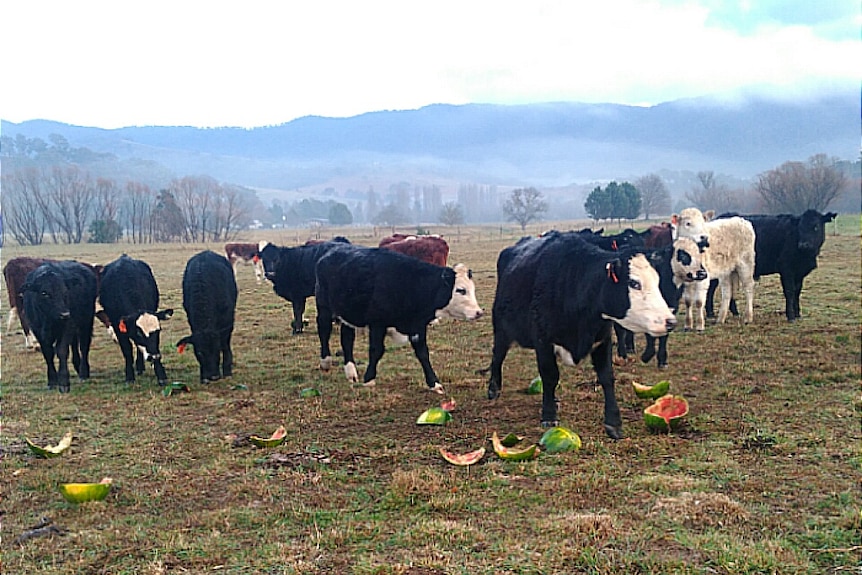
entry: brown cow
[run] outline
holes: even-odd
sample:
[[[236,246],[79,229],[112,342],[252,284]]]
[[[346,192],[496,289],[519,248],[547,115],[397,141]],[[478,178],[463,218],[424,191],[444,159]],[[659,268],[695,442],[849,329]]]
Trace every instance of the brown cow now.
[[[387,249],[411,256],[426,262],[445,267],[448,259],[449,247],[446,241],[438,236],[410,236],[402,234],[393,234],[392,236],[382,239],[378,247]]]
[[[235,279],[237,275],[237,267],[240,262],[249,263],[253,264],[257,283],[261,283],[264,276],[264,269],[259,250],[259,244],[247,243],[226,243],[225,248],[226,256],[233,269]]]
[[[10,309],[7,322],[7,332],[11,331],[13,321],[17,315],[25,338],[25,348],[34,351],[39,349],[39,344],[31,330],[29,322],[24,312],[23,299],[21,292],[21,287],[25,282],[27,275],[44,263],[57,261],[53,259],[25,257],[17,257],[8,261],[2,270],[5,281]],[[102,309],[96,311],[96,316],[103,324],[112,338],[116,343],[116,337],[113,331],[110,321]],[[101,265],[93,265],[81,262],[92,270],[97,280],[97,291],[100,281]]]
[[[644,238],[644,244],[647,249],[659,249],[673,244],[672,227],[669,222],[663,222],[660,224],[651,226],[644,232],[640,235]]]

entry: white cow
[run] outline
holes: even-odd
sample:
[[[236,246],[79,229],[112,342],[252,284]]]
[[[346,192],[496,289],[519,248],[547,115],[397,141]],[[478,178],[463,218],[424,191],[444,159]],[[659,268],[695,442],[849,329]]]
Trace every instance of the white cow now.
[[[751,223],[740,217],[712,220],[715,214],[712,209],[704,213],[695,208],[687,208],[672,216],[673,238],[688,237],[698,242],[706,240],[709,245],[705,252],[704,264],[710,279],[717,279],[722,290],[721,305],[717,323],[725,323],[728,312],[731,298],[736,298],[740,289],[745,293],[746,309],[744,316],[745,324],[753,320],[754,279],[755,259],[755,233]],[[685,303],[694,307],[697,317],[696,329],[702,332],[704,328],[704,307],[709,280],[688,285],[683,297]],[[687,312],[686,329],[692,328]]]

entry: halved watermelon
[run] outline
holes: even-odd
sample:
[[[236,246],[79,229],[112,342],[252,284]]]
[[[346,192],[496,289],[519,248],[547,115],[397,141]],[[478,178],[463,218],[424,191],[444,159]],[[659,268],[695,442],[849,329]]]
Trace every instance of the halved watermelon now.
[[[71,483],[61,484],[59,487],[60,492],[67,501],[74,503],[78,503],[103,500],[109,494],[112,479],[108,477],[102,479],[99,483]]]
[[[416,423],[420,425],[442,425],[451,420],[452,420],[452,415],[446,410],[440,407],[435,407],[430,408],[421,414],[417,420]]]
[[[70,430],[63,437],[57,445],[53,446],[48,446],[42,447],[35,444],[30,439],[25,437],[25,441],[32,452],[38,456],[44,458],[52,458],[57,457],[60,455],[70,447],[73,438],[73,434]]]
[[[254,445],[258,447],[275,447],[280,445],[285,441],[287,433],[283,425],[278,427],[272,435],[268,438],[262,438],[253,434],[249,437],[249,441]]]
[[[681,396],[665,395],[657,400],[651,405],[644,410],[644,420],[648,428],[654,431],[662,431],[667,432],[677,429],[688,414],[689,408],[687,401]]]
[[[539,447],[535,444],[520,450],[515,450],[504,446],[501,442],[496,432],[494,432],[492,436],[492,444],[495,452],[500,458],[515,461],[521,461],[536,458],[540,452]]]
[[[459,455],[451,452],[442,447],[438,449],[443,458],[448,462],[454,465],[461,466],[468,466],[478,463],[483,457],[486,451],[484,447],[482,447],[474,451]]]

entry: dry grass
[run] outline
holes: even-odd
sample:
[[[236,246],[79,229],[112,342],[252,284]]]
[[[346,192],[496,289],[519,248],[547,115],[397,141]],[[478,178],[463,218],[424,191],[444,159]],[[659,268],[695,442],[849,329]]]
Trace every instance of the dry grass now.
[[[317,369],[316,329],[291,337],[289,306],[266,285],[256,286],[251,268],[240,268],[234,378],[201,387],[193,354],[177,355],[170,344],[189,332],[181,304],[180,282],[186,259],[206,246],[120,246],[153,266],[166,306],[178,311],[165,325],[163,353],[170,380],[190,383],[192,392],[163,397],[150,370],[133,386],[125,386],[120,351],[99,331],[94,339],[91,381],[74,383],[68,396],[47,391],[42,356],[24,352],[20,333],[4,335],[2,352],[3,566],[5,573],[191,573],[516,574],[573,573],[836,573],[854,570],[859,562],[860,507],[860,379],[862,339],[859,217],[844,216],[824,247],[819,268],[805,281],[802,321],[786,323],[778,277],[764,277],[757,286],[754,325],[709,325],[707,335],[679,333],[670,337],[670,369],[635,363],[617,368],[618,378],[650,383],[670,378],[673,393],[685,395],[692,407],[686,426],[674,435],[649,434],[640,419],[644,404],[625,383],[616,387],[627,439],[613,443],[600,426],[602,403],[589,362],[563,371],[559,391],[561,420],[583,438],[582,450],[521,463],[501,461],[491,452],[479,465],[458,469],[439,458],[438,447],[464,452],[486,445],[492,432],[516,432],[532,443],[540,438],[539,398],[521,393],[535,375],[535,358],[528,350],[512,350],[504,367],[504,396],[492,403],[485,398],[486,379],[475,371],[488,364],[492,330],[489,318],[473,323],[444,322],[429,331],[432,362],[458,407],[446,427],[416,426],[415,417],[441,398],[428,393],[409,347],[388,350],[381,363],[376,390],[352,387],[338,368],[325,375]],[[481,304],[491,309],[497,252],[521,236],[516,228],[441,229],[451,243],[451,263],[464,261],[473,268]],[[3,258],[41,254],[105,263],[119,255],[118,246],[85,245],[3,249]],[[64,502],[56,490],[60,482],[97,480],[106,475],[115,479],[107,501],[76,506]],[[58,459],[42,460],[30,455],[23,438],[55,443],[69,428],[76,434],[71,450]],[[274,450],[255,449],[247,435],[269,435],[280,423],[288,429],[288,441]],[[12,542],[47,515],[66,535]],[[375,244],[372,230],[336,230],[360,243]],[[306,237],[268,232],[265,238],[290,246]],[[301,398],[299,391],[310,386],[320,390],[320,397]],[[359,358],[366,357],[365,338],[358,338]],[[581,223],[558,223],[556,228],[580,227]]]

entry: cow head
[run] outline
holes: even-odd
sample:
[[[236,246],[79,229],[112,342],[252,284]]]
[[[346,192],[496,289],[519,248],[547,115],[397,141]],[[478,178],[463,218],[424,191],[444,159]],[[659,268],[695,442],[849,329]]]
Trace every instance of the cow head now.
[[[838,215],[832,212],[825,214],[821,214],[815,210],[811,209],[803,213],[799,218],[799,222],[797,226],[798,238],[798,249],[811,252],[818,254],[825,240],[825,224],[834,219]]]
[[[673,232],[673,239],[675,240],[681,237],[685,237],[692,238],[696,243],[708,239],[708,232],[705,225],[707,221],[711,220],[715,215],[713,209],[703,213],[698,208],[686,208],[678,214],[673,214],[671,220],[671,224]]]
[[[626,281],[628,307],[624,317],[616,317],[606,314],[602,314],[605,319],[610,319],[634,333],[647,333],[656,337],[664,336],[676,326],[676,318],[661,295],[658,274],[642,253],[634,254],[626,263],[618,259],[606,263],[607,280],[616,286]],[[619,290],[608,290],[616,300],[619,296]]]
[[[208,383],[220,379],[219,361],[220,357],[220,338],[218,332],[197,332],[189,336],[182,338],[176,345],[178,353],[183,354],[187,345],[192,345],[194,353],[200,367],[200,377],[201,383]]]
[[[689,238],[680,238],[673,242],[673,249],[671,261],[671,267],[674,277],[674,282],[678,285],[685,283],[705,280],[708,276],[707,272],[703,264],[703,254],[705,249],[709,244],[705,242],[697,243],[693,240]]]
[[[118,323],[117,330],[136,345],[147,361],[153,361],[161,358],[160,349],[160,335],[161,327],[160,322],[170,318],[173,314],[173,309],[167,309],[154,313],[140,311],[134,314],[123,316]]]
[[[49,264],[43,264],[28,274],[25,282],[20,289],[25,305],[25,309],[38,309],[40,314],[49,321],[67,320],[71,317],[69,288],[63,278],[51,268]],[[77,278],[72,277],[68,281],[78,283]]]
[[[448,304],[441,309],[437,309],[436,314],[437,318],[447,317],[464,320],[472,320],[477,319],[483,315],[483,311],[476,300],[474,283],[472,279],[472,271],[462,264],[458,264],[450,271],[454,271],[454,284]]]

